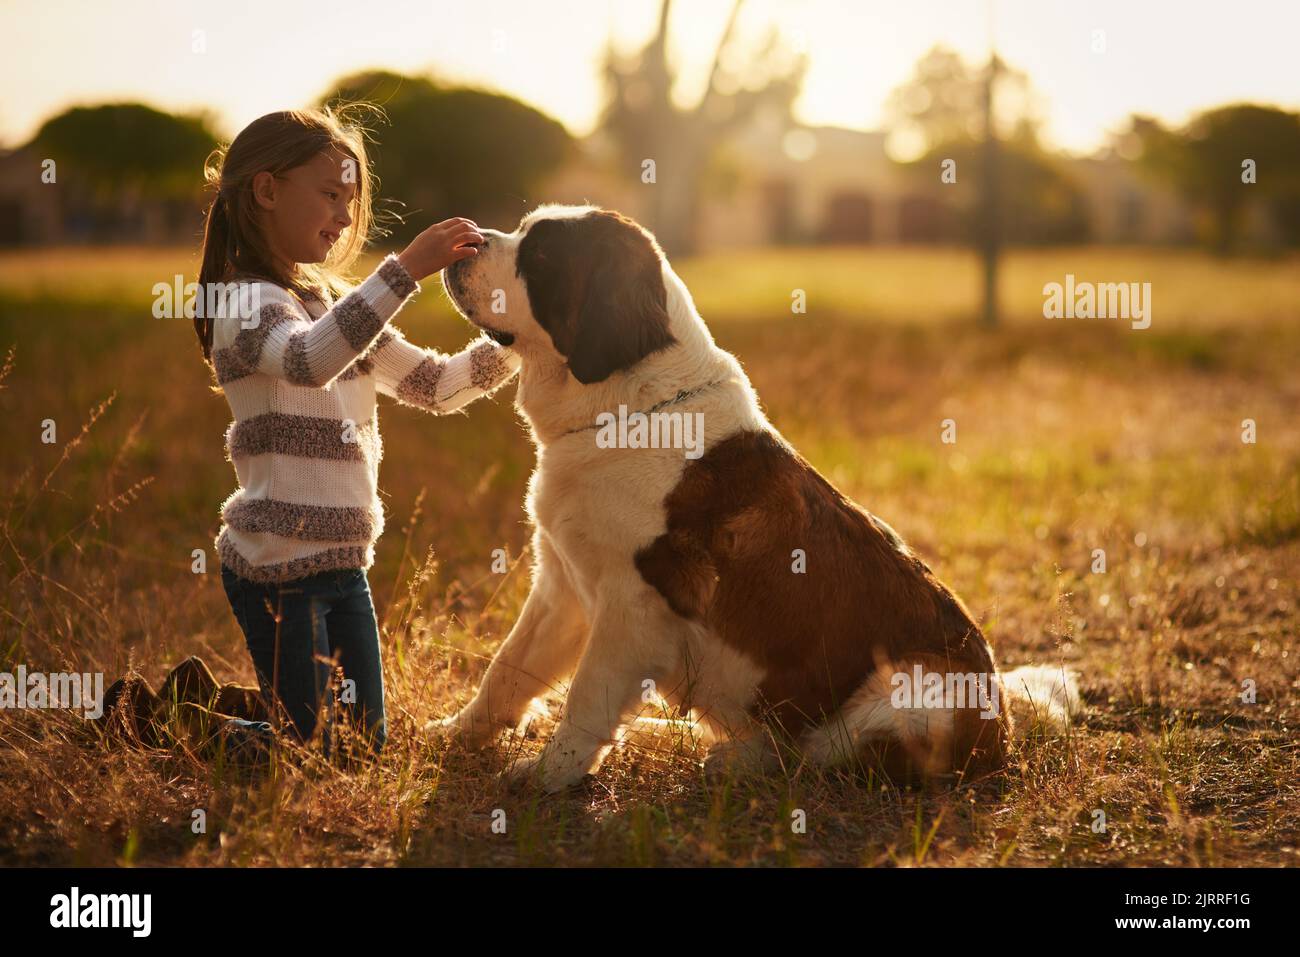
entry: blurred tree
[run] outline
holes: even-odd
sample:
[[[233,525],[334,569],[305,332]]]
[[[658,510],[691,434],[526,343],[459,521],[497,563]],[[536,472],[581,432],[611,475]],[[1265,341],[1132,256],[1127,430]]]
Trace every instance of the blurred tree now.
[[[889,102],[889,133],[895,149],[916,156],[904,164],[911,173],[913,194],[954,209],[963,241],[983,245],[985,222],[989,216],[985,170],[989,150],[984,116],[990,69],[971,67],[953,52],[936,46],[920,60],[912,77],[891,94]],[[1026,75],[1010,69],[995,58],[992,65],[993,132],[996,144],[995,180],[992,185],[1001,240],[1020,244],[1076,242],[1087,238],[1088,226],[1083,192],[1067,173],[1062,164],[1041,147],[1038,137],[1042,114]],[[943,160],[955,160],[956,183],[943,183],[940,177]]]
[[[384,71],[369,71],[342,78],[321,100],[328,103],[365,101],[381,107],[376,119],[379,128],[370,130],[375,146],[371,156],[384,199],[376,204],[379,221],[397,241],[406,241],[432,221],[459,215],[511,229],[519,215],[535,202],[532,192],[543,177],[564,162],[573,146],[571,136],[559,122],[509,96],[468,88],[443,86],[428,77],[410,77]]]
[[[667,251],[675,255],[691,254],[697,247],[697,215],[709,165],[726,138],[764,109],[774,109],[788,117],[806,68],[806,58],[784,46],[775,27],[770,29],[758,50],[742,58],[732,44],[743,0],[735,0],[714,53],[703,94],[693,107],[684,108],[674,102],[675,70],[669,63],[667,36],[672,0],[663,0],[654,37],[638,54],[626,59],[607,49],[604,70],[607,97],[600,126],[613,137],[628,176],[640,179],[646,159],[655,162],[655,183],[645,185],[651,192],[649,226]],[[743,59],[743,70],[724,67],[724,62],[736,63]]]
[[[1212,247],[1221,254],[1229,253],[1237,243],[1248,201],[1256,197],[1272,206],[1281,231],[1293,241],[1300,235],[1300,226],[1295,220],[1300,202],[1300,115],[1272,107],[1237,103],[1199,113],[1178,131],[1167,128],[1151,117],[1133,116],[1128,137],[1138,146],[1139,162],[1153,174],[1172,182],[1187,199],[1210,213]],[[1255,183],[1243,183],[1243,161],[1255,161]]]
[[[85,107],[74,107],[45,121],[30,144],[58,164],[61,181],[83,184],[100,198],[131,192],[155,198],[196,197],[202,183],[201,172],[204,160],[218,142],[206,115],[183,116],[166,113],[136,102]]]
[[[900,159],[910,160],[933,151],[942,144],[979,141],[985,134],[984,110],[989,68],[968,65],[957,53],[942,46],[935,46],[918,61],[911,77],[892,91],[885,105],[890,152]],[[992,62],[993,71],[994,131],[998,140],[1036,144],[1038,131],[1042,123],[1042,105],[1026,74],[1009,67],[995,56]]]

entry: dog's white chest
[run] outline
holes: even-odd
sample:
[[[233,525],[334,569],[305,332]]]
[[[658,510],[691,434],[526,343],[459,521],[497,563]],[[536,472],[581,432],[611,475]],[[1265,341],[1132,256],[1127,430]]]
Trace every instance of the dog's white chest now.
[[[681,477],[682,457],[671,450],[629,450],[597,448],[591,433],[577,433],[539,453],[538,467],[529,483],[528,508],[535,525],[544,530],[577,578],[580,591],[585,591],[611,576],[640,578],[634,567],[634,554],[665,531],[663,503]]]

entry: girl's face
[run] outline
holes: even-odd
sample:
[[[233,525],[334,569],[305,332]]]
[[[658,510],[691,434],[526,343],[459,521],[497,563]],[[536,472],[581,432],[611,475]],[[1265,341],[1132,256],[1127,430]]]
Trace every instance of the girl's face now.
[[[253,179],[253,193],[259,207],[266,240],[273,254],[286,266],[303,263],[319,263],[324,261],[343,230],[352,224],[350,205],[356,193],[357,170],[355,161],[346,153],[332,149],[318,155],[310,161],[276,176],[268,172],[259,172]]]

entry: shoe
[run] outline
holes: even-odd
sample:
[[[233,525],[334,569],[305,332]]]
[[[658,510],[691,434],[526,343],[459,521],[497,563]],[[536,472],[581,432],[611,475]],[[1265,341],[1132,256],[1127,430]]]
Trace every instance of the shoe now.
[[[215,746],[221,749],[227,759],[236,764],[249,766],[262,764],[269,760],[276,738],[273,727],[269,722],[230,718],[221,725],[214,741]]]

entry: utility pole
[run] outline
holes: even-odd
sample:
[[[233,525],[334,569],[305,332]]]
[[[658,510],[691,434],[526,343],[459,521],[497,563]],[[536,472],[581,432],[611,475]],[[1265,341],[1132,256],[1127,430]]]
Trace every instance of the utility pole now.
[[[1000,238],[999,152],[995,122],[994,90],[998,68],[998,61],[994,36],[994,7],[996,0],[989,0],[989,59],[985,77],[984,100],[984,138],[983,149],[982,206],[980,242],[983,263],[984,295],[983,324],[989,328],[998,326],[998,265]]]

